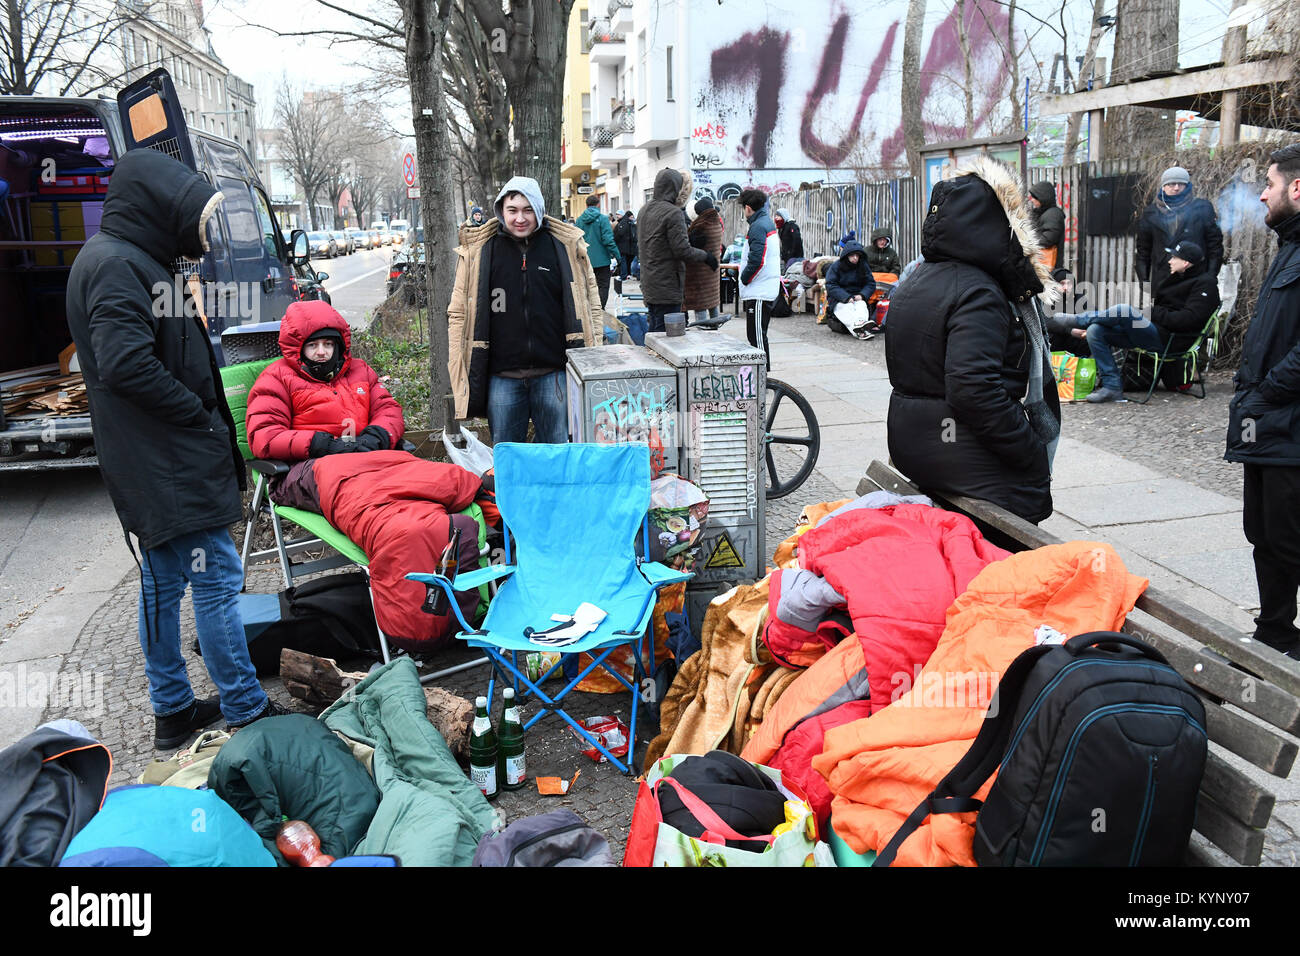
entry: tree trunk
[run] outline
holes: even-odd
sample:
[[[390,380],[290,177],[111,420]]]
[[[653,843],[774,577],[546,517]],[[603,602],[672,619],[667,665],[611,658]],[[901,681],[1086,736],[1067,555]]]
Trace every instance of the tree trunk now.
[[[444,424],[444,397],[449,391],[447,310],[454,280],[453,253],[456,231],[452,216],[451,182],[446,173],[451,166],[446,103],[442,82],[444,39],[448,31],[452,0],[403,0],[406,35],[406,62],[410,88],[426,252],[427,300],[429,304],[430,431],[440,432]]]
[[[924,145],[925,136],[921,113],[920,74],[921,47],[926,7],[926,0],[909,0],[905,24],[902,66],[902,122],[907,160],[911,175],[918,180],[922,181],[922,173],[920,152]]]
[[[516,72],[513,84],[507,73],[507,94],[514,113],[514,128],[516,140],[514,173],[536,179],[540,185],[547,214],[561,216],[559,173],[561,166],[560,150],[568,15],[572,7],[572,0],[534,0],[532,47],[534,58],[528,69]],[[495,195],[484,200],[490,204]]]
[[[1220,123],[1220,145],[1225,146],[1235,145],[1240,139],[1240,90],[1226,90],[1222,96]],[[1225,66],[1230,66],[1240,63],[1245,51],[1247,36],[1247,27],[1232,27],[1226,32],[1222,49],[1222,56]],[[1234,0],[1231,12],[1236,13],[1248,0]]]
[[[1104,14],[1106,0],[1094,0],[1092,15],[1092,25],[1088,42],[1076,85],[1076,91],[1087,91],[1095,66],[1097,48],[1106,28],[1099,26],[1097,22]],[[1075,161],[1082,120],[1085,113],[1075,112],[1070,114],[1067,127],[1063,159],[1064,164],[1071,164]]]
[[[974,94],[972,76],[973,70],[968,18],[966,12],[966,0],[957,0],[956,11],[959,45],[962,57],[963,71],[963,96],[965,137],[973,136],[974,120]]]
[[[1007,57],[1010,69],[1009,86],[1009,101],[1011,116],[1011,123],[1009,127],[1027,130],[1020,98],[1021,79],[1019,61],[1020,53],[1016,41],[1015,30],[1016,0],[1010,0],[1008,7],[1007,36]]]
[[[1111,76],[1112,85],[1156,71],[1176,69],[1178,61],[1179,0],[1129,0],[1119,7]],[[1174,142],[1175,112],[1172,108],[1117,107],[1107,110],[1104,135],[1104,155],[1111,157],[1138,157],[1167,152]]]

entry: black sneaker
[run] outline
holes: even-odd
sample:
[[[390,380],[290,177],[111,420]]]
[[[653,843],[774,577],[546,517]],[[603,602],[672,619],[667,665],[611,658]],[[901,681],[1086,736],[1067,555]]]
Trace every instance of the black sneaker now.
[[[189,708],[164,717],[155,717],[155,747],[159,750],[167,750],[180,747],[193,735],[216,723],[221,716],[221,711],[218,697],[207,699],[195,699]]]
[[[257,721],[267,717],[287,716],[293,712],[278,705],[268,697],[265,707],[247,720],[237,724],[229,724],[227,728],[231,732],[248,726]]]

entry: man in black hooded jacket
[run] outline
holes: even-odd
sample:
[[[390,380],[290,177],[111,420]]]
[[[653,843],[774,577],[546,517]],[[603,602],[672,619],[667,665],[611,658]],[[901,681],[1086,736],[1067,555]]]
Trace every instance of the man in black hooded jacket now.
[[[1059,252],[1064,236],[1065,220],[1063,210],[1057,205],[1055,189],[1051,182],[1044,180],[1036,183],[1029,189],[1029,198],[1031,209],[1031,218],[1038,235],[1039,243],[1048,260],[1049,267],[1054,268],[1062,265]]]
[[[1230,404],[1226,460],[1244,463],[1243,520],[1245,535],[1253,546],[1260,602],[1254,638],[1300,660],[1300,629],[1296,628],[1297,593],[1300,588],[1300,330],[1300,143],[1275,151],[1270,158],[1266,187],[1260,198],[1267,208],[1266,222],[1277,234],[1280,246],[1262,283],[1252,319],[1243,340],[1241,365],[1234,379],[1235,394]]]
[[[85,380],[101,471],[125,533],[137,537],[143,561],[139,632],[155,719],[155,746],[171,750],[224,714],[231,728],[279,712],[256,681],[236,600],[242,583],[241,563],[227,528],[242,517],[243,462],[234,440],[234,422],[222,392],[209,334],[173,273],[172,264],[179,257],[200,258],[207,249],[206,226],[223,196],[183,164],[151,149],[129,151],[116,166],[104,203],[101,230],[86,243],[74,262],[67,289],[68,322]],[[187,583],[191,586],[200,649],[220,700],[196,700],[187,676],[179,632],[180,601]]]

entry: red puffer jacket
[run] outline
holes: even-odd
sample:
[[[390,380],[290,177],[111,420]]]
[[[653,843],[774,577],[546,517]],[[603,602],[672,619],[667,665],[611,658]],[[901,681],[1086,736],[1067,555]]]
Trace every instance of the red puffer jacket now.
[[[364,361],[352,357],[350,329],[345,319],[330,305],[321,301],[304,301],[290,304],[281,323],[279,342],[283,357],[261,373],[248,396],[246,423],[250,448],[256,457],[296,461],[308,459],[310,442],[318,430],[339,438],[344,432],[358,436],[368,425],[378,425],[389,434],[391,449],[404,436],[403,410]],[[331,382],[321,382],[309,376],[300,356],[305,343],[325,329],[338,329],[343,338],[345,359],[340,370]]]

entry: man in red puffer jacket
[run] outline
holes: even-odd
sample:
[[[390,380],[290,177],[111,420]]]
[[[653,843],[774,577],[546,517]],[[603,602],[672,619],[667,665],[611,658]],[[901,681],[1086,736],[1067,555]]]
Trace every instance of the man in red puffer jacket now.
[[[261,373],[249,393],[246,421],[249,446],[255,456],[293,462],[335,453],[394,449],[404,434],[403,410],[365,362],[350,355],[351,337],[347,322],[329,303],[309,300],[290,304],[281,323],[279,342],[283,357]]]

